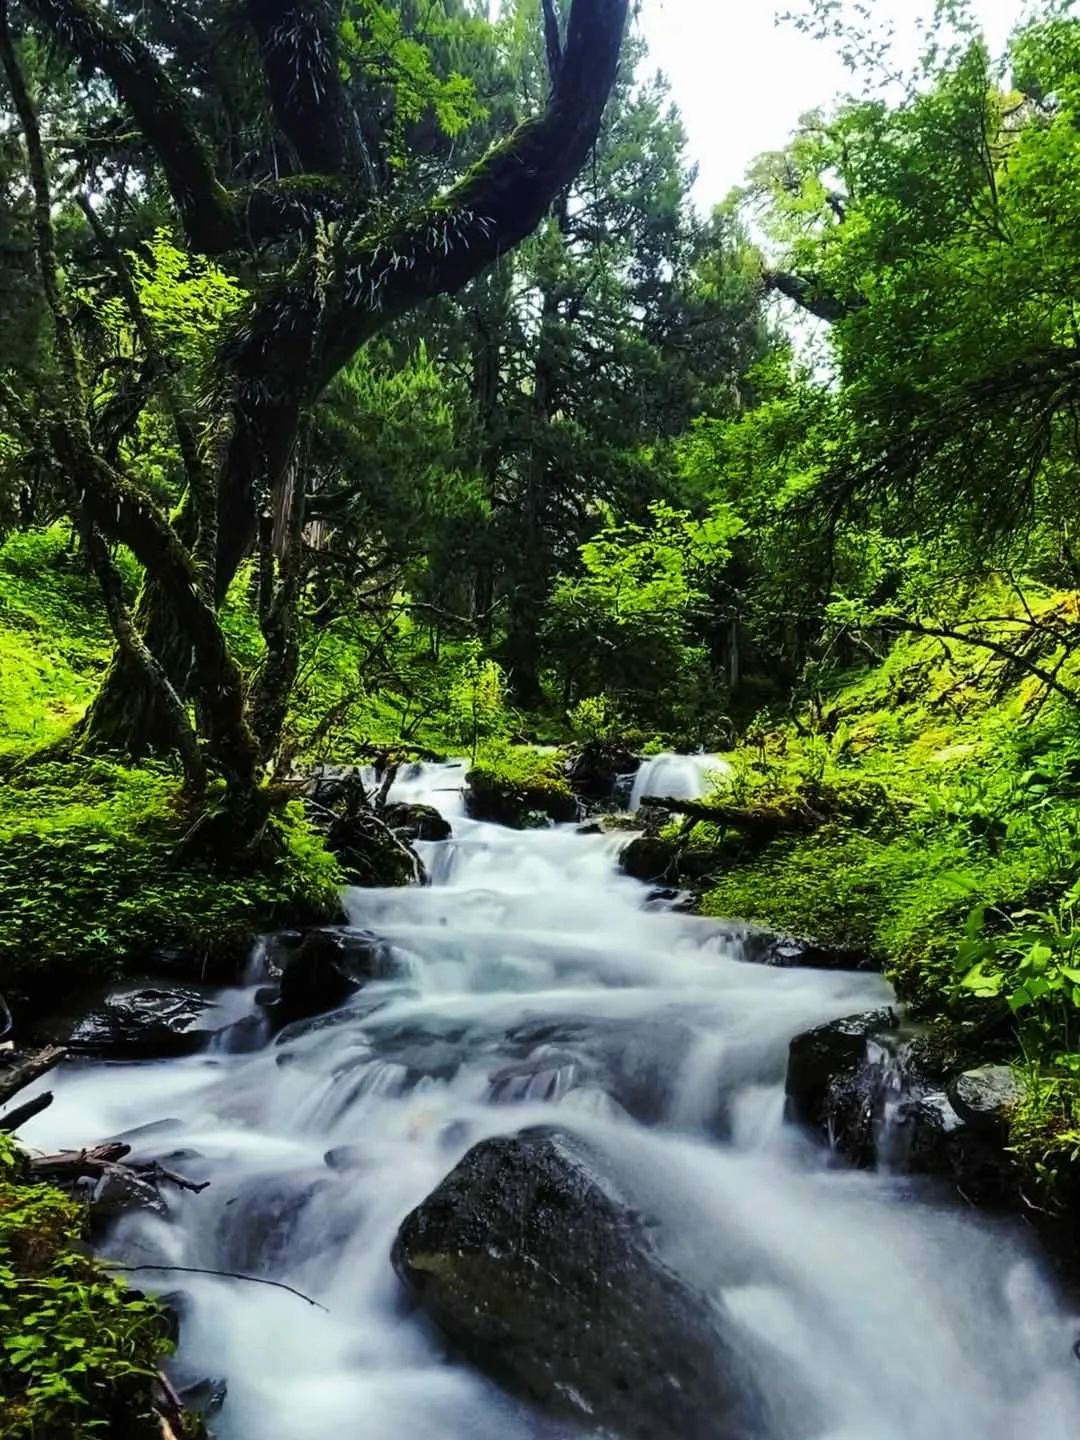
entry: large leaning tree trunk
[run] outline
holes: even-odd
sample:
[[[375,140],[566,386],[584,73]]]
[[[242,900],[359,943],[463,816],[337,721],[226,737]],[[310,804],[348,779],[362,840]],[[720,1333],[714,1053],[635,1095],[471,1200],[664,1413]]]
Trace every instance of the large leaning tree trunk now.
[[[61,435],[57,454],[105,540],[129,543],[146,569],[146,585],[126,636],[84,725],[83,741],[133,753],[177,744],[175,693],[194,700],[200,735],[236,769],[262,763],[274,744],[265,717],[280,715],[295,665],[296,567],[287,545],[303,525],[303,476],[298,474],[298,446],[305,414],[318,394],[365,342],[397,317],[437,295],[456,291],[533,231],[582,166],[596,138],[617,65],[629,0],[571,0],[559,65],[544,112],[520,126],[457,183],[408,215],[395,218],[372,194],[373,174],[353,85],[343,81],[339,38],[344,0],[244,0],[234,7],[262,76],[275,153],[287,158],[280,180],[238,185],[215,169],[213,138],[201,132],[194,105],[170,77],[159,34],[141,34],[139,14],[170,14],[182,6],[112,6],[93,0],[23,0],[12,15],[37,26],[78,65],[80,74],[96,73],[111,87],[126,127],[140,132],[190,251],[240,271],[279,256],[276,279],[261,284],[240,328],[223,344],[215,364],[215,414],[202,416],[191,454],[184,454],[188,493],[172,520],[152,508],[133,482],[95,454],[83,435]],[[216,612],[242,560],[251,553],[264,515],[285,515],[285,548],[269,547],[261,586],[268,653],[262,674],[239,705]],[[193,8],[184,12],[183,44],[212,49]],[[171,688],[150,684],[149,652]]]

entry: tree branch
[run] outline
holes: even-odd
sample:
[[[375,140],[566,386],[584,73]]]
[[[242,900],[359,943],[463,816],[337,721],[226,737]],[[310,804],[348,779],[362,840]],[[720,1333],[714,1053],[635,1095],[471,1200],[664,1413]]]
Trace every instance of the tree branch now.
[[[359,176],[362,172],[359,134],[355,118],[345,98],[340,71],[340,44],[341,0],[246,0],[246,14],[257,39],[277,127],[293,147],[300,169],[311,174]]]
[[[24,0],[31,12],[83,63],[93,66],[108,78],[156,154],[190,242],[200,252],[211,255],[234,249],[249,249],[254,244],[290,233],[309,234],[317,216],[341,214],[347,196],[336,177],[323,175],[297,177],[278,184],[231,191],[219,180],[186,99],[151,50],[135,33],[94,0]]]
[[[827,292],[817,277],[800,275],[785,271],[767,270],[762,272],[762,281],[766,290],[782,294],[807,312],[828,323],[834,323],[864,308],[866,301],[861,297],[845,300]]]
[[[343,257],[344,300],[337,316],[329,322],[322,379],[327,381],[367,338],[405,311],[435,295],[455,292],[534,231],[549,211],[553,199],[575,178],[597,137],[604,109],[615,78],[629,0],[573,0],[558,77],[542,115],[521,125],[504,143],[495,146],[470,174],[401,228],[353,243]]]

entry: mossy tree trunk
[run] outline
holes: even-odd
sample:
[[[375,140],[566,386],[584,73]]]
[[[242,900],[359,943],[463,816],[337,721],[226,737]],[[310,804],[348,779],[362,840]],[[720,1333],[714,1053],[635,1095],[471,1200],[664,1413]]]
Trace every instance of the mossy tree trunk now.
[[[594,142],[618,62],[629,0],[572,0],[558,70],[544,112],[521,126],[450,190],[398,222],[371,219],[371,164],[340,73],[340,0],[248,0],[237,9],[252,38],[281,152],[292,157],[293,172],[279,182],[233,188],[215,172],[212,146],[153,45],[99,0],[25,0],[24,8],[83,71],[102,75],[151,150],[191,252],[243,267],[272,240],[290,252],[277,281],[262,288],[239,333],[220,351],[216,390],[226,411],[213,417],[214,431],[229,437],[209,471],[202,460],[212,446],[180,447],[188,469],[187,527],[167,519],[128,477],[102,459],[71,426],[57,426],[54,448],[90,522],[108,539],[129,544],[146,570],[146,584],[137,617],[142,640],[175,691],[194,699],[199,732],[218,768],[248,793],[273,745],[295,660],[294,615],[299,587],[294,556],[282,565],[264,630],[271,645],[266,673],[250,690],[264,702],[255,740],[245,682],[230,654],[215,612],[255,538],[258,507],[290,483],[299,487],[290,521],[294,533],[303,526],[303,477],[295,474],[297,442],[306,408],[363,344],[395,318],[436,295],[456,291],[535,229],[580,168]],[[130,645],[116,657],[85,723],[84,743],[139,753],[175,745],[168,709]]]

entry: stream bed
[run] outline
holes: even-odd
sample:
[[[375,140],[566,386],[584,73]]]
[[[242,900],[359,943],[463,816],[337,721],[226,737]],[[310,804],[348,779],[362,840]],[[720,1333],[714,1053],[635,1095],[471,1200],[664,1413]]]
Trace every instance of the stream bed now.
[[[110,1239],[108,1251],[128,1263],[226,1270],[278,1280],[318,1302],[322,1309],[285,1290],[213,1276],[141,1273],[138,1282],[182,1294],[178,1384],[208,1376],[227,1381],[227,1400],[211,1422],[221,1440],[305,1440],[345,1434],[375,1440],[516,1440],[602,1433],[557,1425],[455,1360],[405,1296],[388,1258],[400,1223],[480,1139],[546,1123],[582,1137],[645,1215],[665,1264],[706,1295],[773,1358],[764,1386],[794,1383],[811,1398],[791,1440],[1075,1440],[1080,1433],[1080,1367],[1073,1353],[1080,1323],[1061,1303],[1020,1226],[988,1220],[909,1178],[849,1171],[783,1121],[783,1081],[790,1038],[819,1023],[889,1003],[889,987],[876,975],[767,967],[746,961],[738,928],[676,912],[617,870],[617,850],[627,836],[581,835],[572,827],[515,832],[464,817],[460,766],[423,766],[398,783],[393,798],[435,804],[453,823],[454,839],[420,846],[433,883],[422,889],[348,892],[349,924],[378,936],[391,960],[389,978],[371,983],[334,1014],[294,1025],[237,1054],[226,1039],[210,1052],[160,1063],[71,1065],[49,1079],[57,1100],[24,1134],[37,1147],[71,1146],[148,1127],[133,1144],[210,1187],[198,1195],[168,1193],[169,1215],[127,1218]],[[253,1012],[266,957],[253,959],[248,992],[228,995],[229,1015]],[[678,1414],[658,1440],[680,1440]]]

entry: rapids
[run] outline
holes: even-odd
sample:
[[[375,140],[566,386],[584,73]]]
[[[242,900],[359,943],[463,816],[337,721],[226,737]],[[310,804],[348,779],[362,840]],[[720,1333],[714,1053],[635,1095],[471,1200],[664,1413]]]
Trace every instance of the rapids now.
[[[202,1195],[169,1195],[170,1216],[127,1219],[109,1243],[126,1262],[229,1270],[271,1277],[314,1297],[325,1311],[281,1290],[215,1277],[147,1273],[135,1279],[183,1295],[178,1379],[226,1377],[229,1397],[212,1424],[223,1440],[298,1440],[353,1435],[374,1440],[524,1440],[565,1434],[444,1353],[437,1338],[406,1304],[387,1258],[398,1223],[479,1138],[551,1119],[584,1135],[652,1218],[665,1261],[711,1294],[808,1384],[817,1401],[802,1440],[1074,1440],[1080,1432],[1080,1368],[1071,1350],[1079,1332],[1017,1228],[990,1222],[903,1178],[847,1172],[783,1122],[783,1076],[788,1039],[811,1025],[888,1002],[888,988],[875,976],[761,967],[742,960],[738,928],[672,912],[616,869],[619,837],[577,835],[572,827],[518,833],[467,820],[460,803],[461,768],[427,766],[398,783],[393,798],[433,802],[453,821],[454,839],[424,849],[431,887],[348,893],[348,919],[393,947],[401,977],[371,985],[335,1014],[291,1028],[249,1053],[214,1052],[159,1064],[72,1066],[49,1080],[57,1101],[24,1134],[36,1146],[73,1145],[150,1125],[137,1146],[212,1184]],[[259,952],[247,995],[231,993],[229,1006],[251,1009],[265,956]],[[660,1440],[679,1440],[676,1415]]]

